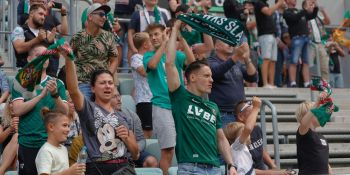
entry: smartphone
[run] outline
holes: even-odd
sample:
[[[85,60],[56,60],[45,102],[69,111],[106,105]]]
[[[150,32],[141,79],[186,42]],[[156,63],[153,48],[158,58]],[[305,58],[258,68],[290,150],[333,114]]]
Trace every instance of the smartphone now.
[[[62,8],[62,3],[54,2],[53,1],[54,5],[53,8],[60,9]]]

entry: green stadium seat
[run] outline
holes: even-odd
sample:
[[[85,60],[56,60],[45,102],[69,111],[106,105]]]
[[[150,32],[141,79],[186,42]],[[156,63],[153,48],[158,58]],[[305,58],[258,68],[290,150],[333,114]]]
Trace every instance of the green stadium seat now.
[[[134,112],[136,112],[136,104],[134,100],[131,95],[121,95],[122,104],[122,108],[125,108],[130,110]]]
[[[137,175],[161,175],[163,174],[161,169],[159,168],[135,168],[136,172]]]

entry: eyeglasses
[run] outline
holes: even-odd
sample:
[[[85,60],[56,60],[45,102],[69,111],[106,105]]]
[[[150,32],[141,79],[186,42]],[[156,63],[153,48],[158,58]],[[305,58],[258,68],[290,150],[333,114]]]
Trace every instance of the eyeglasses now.
[[[244,106],[240,109],[240,113],[244,112],[244,110],[245,110],[252,105],[252,101],[247,101],[249,102],[246,102]]]
[[[107,15],[103,12],[95,12],[90,14],[95,14],[100,16],[101,17],[105,17]]]

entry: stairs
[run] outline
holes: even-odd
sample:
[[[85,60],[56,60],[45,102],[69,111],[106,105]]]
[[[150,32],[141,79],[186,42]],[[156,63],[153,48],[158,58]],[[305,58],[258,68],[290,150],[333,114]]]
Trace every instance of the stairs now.
[[[278,125],[279,135],[278,133],[280,160],[282,169],[290,168],[297,169],[296,144],[296,132],[299,124],[296,121],[294,113],[299,103],[305,101],[310,101],[310,90],[302,88],[293,88],[295,89],[287,88],[270,89],[258,88],[246,88],[246,93],[247,99],[251,99],[253,96],[257,96],[261,98],[270,100],[276,108],[277,112]],[[346,116],[350,113],[350,89],[334,89],[332,96],[336,104],[340,107],[340,111],[332,115],[331,122],[327,123],[325,127],[316,129],[317,131],[322,133],[327,139],[330,149],[330,156],[329,161],[336,174],[349,173],[350,161],[350,118]],[[270,109],[266,108],[266,118],[267,150],[272,157],[274,157],[271,115]],[[318,96],[315,91],[315,96]]]

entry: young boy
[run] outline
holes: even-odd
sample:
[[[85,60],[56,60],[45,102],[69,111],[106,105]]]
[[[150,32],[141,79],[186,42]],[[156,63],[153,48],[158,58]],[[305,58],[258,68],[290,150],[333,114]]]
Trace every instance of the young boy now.
[[[80,175],[84,174],[85,168],[85,164],[74,164],[69,168],[68,153],[66,147],[62,143],[66,141],[68,136],[69,128],[69,119],[65,113],[58,111],[51,111],[47,108],[45,106],[42,110],[42,114],[45,126],[46,126],[48,137],[47,141],[40,149],[35,160],[37,171],[39,175],[57,174],[72,175]]]
[[[139,117],[140,116],[141,121],[144,134],[145,138],[151,138],[152,134],[152,102],[151,104],[152,94],[150,90],[146,76],[147,75],[143,66],[143,56],[145,52],[151,51],[153,47],[148,33],[144,32],[134,34],[133,39],[134,44],[138,51],[136,54],[132,55],[131,60],[131,64],[133,77],[135,85],[135,90],[136,112]]]

